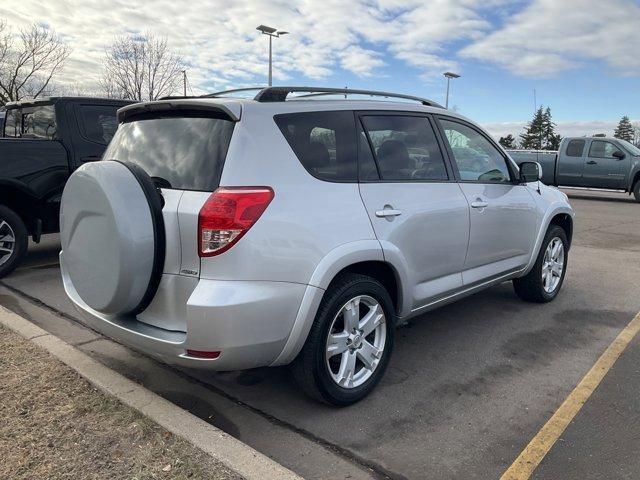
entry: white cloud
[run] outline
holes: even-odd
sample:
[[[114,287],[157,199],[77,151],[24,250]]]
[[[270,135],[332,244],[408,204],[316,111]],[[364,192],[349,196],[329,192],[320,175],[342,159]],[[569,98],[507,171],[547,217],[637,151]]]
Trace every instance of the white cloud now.
[[[116,35],[142,33],[147,30],[169,38],[170,44],[184,55],[190,64],[189,73],[192,85],[204,90],[230,84],[263,82],[266,72],[267,38],[256,32],[255,27],[262,23],[288,30],[291,34],[274,40],[274,76],[280,82],[298,74],[317,80],[331,75],[339,68],[359,76],[386,75],[385,68],[393,57],[417,69],[424,75],[438,75],[445,69],[459,67],[444,48],[453,42],[478,38],[490,25],[481,15],[481,0],[433,0],[429,1],[361,0],[346,2],[342,0],[304,0],[293,2],[286,0],[237,0],[232,2],[221,0],[201,0],[188,3],[166,0],[146,1],[133,4],[127,0],[50,0],[38,3],[21,0],[2,0],[0,18],[6,18],[11,26],[24,27],[34,21],[45,22],[57,31],[74,49],[60,79],[62,83],[73,84],[85,83],[95,85],[101,73],[100,65],[105,49]]]
[[[1,0],[0,16],[16,27],[24,27],[35,21],[45,23],[58,32],[74,50],[58,82],[73,85],[95,85],[101,73],[101,63],[105,49],[116,35],[142,33],[148,30],[168,38],[171,46],[180,51],[189,63],[189,79],[197,93],[225,87],[265,83],[268,39],[254,30],[258,24],[268,24],[287,30],[292,34],[274,40],[274,76],[279,83],[300,75],[319,82],[340,70],[362,77],[395,76],[391,63],[398,61],[416,69],[416,80],[431,81],[446,70],[462,71],[469,58],[483,60],[524,76],[553,76],[569,68],[576,68],[589,59],[600,59],[621,74],[640,74],[640,36],[636,33],[640,18],[640,5],[633,0],[538,0],[525,4],[520,0],[283,0],[193,0],[189,3],[172,0],[145,0],[135,3],[125,0]]]
[[[462,57],[474,58],[499,65],[517,74],[528,77],[553,77],[565,70],[579,67],[586,59],[597,59],[613,67],[619,74],[640,74],[640,57],[635,53],[640,51],[640,37],[637,32],[640,21],[640,5],[632,0],[535,0],[526,8],[505,21],[504,27],[462,49]]]

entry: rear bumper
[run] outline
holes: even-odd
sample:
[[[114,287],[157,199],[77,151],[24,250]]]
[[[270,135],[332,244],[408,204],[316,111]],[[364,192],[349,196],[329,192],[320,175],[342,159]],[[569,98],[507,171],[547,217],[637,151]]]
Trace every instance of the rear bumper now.
[[[220,371],[238,370],[270,365],[281,353],[290,335],[306,290],[317,288],[306,285],[282,282],[205,280],[189,278],[194,286],[185,293],[186,306],[177,306],[174,311],[182,311],[186,318],[171,322],[172,329],[161,328],[157,322],[145,323],[134,316],[118,315],[106,315],[92,309],[80,298],[64,267],[64,260],[61,252],[61,268],[64,287],[67,294],[74,303],[84,322],[92,328],[118,341],[159,359],[168,364]],[[220,351],[220,356],[215,359],[195,358],[187,355],[187,349],[201,351]],[[175,275],[164,275],[161,283],[175,284]],[[181,325],[180,330],[175,330],[176,325]]]

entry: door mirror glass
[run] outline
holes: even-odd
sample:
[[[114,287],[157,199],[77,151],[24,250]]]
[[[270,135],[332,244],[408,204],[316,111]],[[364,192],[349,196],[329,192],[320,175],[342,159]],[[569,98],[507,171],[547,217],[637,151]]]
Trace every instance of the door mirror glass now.
[[[522,183],[526,183],[538,181],[542,179],[542,169],[539,163],[535,162],[524,162],[520,164],[520,179]]]
[[[618,151],[613,152],[612,156],[615,158],[619,160],[621,160],[625,158],[625,154],[622,151],[618,150]]]

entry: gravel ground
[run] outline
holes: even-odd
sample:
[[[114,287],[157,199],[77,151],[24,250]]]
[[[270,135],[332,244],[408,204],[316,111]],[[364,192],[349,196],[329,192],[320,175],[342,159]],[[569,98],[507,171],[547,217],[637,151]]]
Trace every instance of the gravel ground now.
[[[0,478],[5,479],[79,479],[235,479],[239,478],[206,454],[160,427],[134,410],[97,390],[75,372],[33,344],[0,326],[0,459]]]

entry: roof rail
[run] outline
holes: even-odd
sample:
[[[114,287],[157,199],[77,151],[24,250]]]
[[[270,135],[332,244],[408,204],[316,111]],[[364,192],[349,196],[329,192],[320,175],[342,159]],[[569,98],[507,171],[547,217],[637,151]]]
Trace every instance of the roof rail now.
[[[200,96],[203,98],[209,98],[222,96],[228,94],[251,91],[256,91],[256,90],[260,91],[266,89],[262,85],[257,87],[253,87],[234,89],[207,94]]]
[[[254,99],[259,102],[280,102],[285,101],[290,93],[299,92],[305,92],[309,95],[302,95],[297,98],[341,94],[347,95],[351,94],[362,95],[366,95],[374,97],[397,98],[416,101],[424,105],[440,108],[445,108],[434,101],[414,96],[402,94],[378,91],[342,88],[314,87],[285,87],[280,86],[276,87],[268,87],[261,89]],[[240,91],[247,90],[254,90],[252,89],[240,89]],[[223,94],[228,92],[219,92]],[[212,94],[213,97],[218,94]]]

